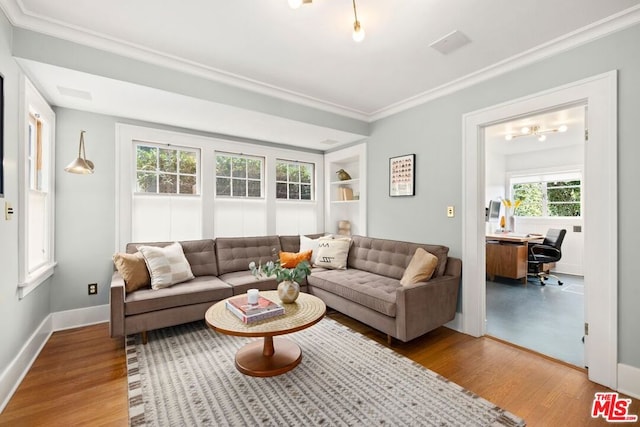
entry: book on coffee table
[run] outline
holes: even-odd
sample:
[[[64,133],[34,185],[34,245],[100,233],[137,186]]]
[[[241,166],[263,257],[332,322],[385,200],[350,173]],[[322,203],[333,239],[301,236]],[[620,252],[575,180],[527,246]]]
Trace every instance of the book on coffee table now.
[[[257,321],[266,319],[284,314],[284,308],[278,304],[264,297],[260,296],[257,304],[249,304],[247,300],[247,295],[242,295],[228,299],[226,302],[226,308],[239,318],[244,323],[251,323]]]

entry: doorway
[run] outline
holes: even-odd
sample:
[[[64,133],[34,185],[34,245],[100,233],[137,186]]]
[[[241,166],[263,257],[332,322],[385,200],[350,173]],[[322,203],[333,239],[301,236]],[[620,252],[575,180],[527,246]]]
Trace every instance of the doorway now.
[[[583,180],[586,119],[586,111],[584,103],[574,106],[536,114],[484,127],[485,155],[485,205],[500,205],[500,214],[485,218],[487,236],[517,238],[535,235],[545,236],[549,229],[565,230],[560,260],[543,268],[555,275],[546,280],[527,275],[527,254],[524,250],[518,258],[495,257],[496,254],[507,254],[516,248],[541,250],[542,239],[534,237],[528,243],[491,240],[487,237],[487,252],[491,248],[493,255],[488,263],[497,262],[502,271],[496,272],[496,264],[487,272],[486,289],[486,334],[579,367],[585,367],[584,344],[582,340],[585,318],[583,267],[584,239]],[[511,219],[502,228],[500,222],[502,217]],[[496,246],[503,249],[496,252]]]
[[[463,332],[479,337],[486,333],[485,245],[484,198],[485,185],[484,128],[514,118],[523,117],[531,113],[553,110],[583,102],[588,107],[590,128],[589,137],[585,147],[585,187],[589,198],[584,200],[584,209],[590,213],[584,223],[585,237],[584,264],[586,321],[588,332],[585,337],[586,364],[589,368],[588,374],[591,381],[616,389],[617,382],[617,123],[617,73],[613,71],[468,114],[463,115],[463,251],[462,310],[460,317]]]

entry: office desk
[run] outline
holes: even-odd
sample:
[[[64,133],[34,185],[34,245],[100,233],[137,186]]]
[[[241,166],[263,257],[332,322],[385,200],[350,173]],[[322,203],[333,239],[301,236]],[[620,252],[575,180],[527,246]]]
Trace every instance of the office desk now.
[[[526,284],[528,267],[527,263],[528,257],[528,246],[529,242],[540,242],[545,236],[531,236],[515,235],[508,233],[486,234],[486,273],[490,280],[494,280],[496,276],[504,277],[514,279],[522,279],[522,282]]]

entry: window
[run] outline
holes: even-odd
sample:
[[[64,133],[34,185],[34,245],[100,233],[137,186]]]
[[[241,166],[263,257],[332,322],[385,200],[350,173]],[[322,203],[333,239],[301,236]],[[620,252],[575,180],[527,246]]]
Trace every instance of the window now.
[[[277,160],[276,165],[276,199],[301,200],[313,200],[313,186],[314,164],[282,160]]]
[[[263,169],[264,159],[259,157],[253,157],[249,156],[224,153],[217,153],[216,158],[216,196],[243,198],[261,198],[263,193]]]
[[[23,159],[21,173],[20,190],[24,195],[21,199],[19,212],[20,232],[20,273],[19,282],[21,298],[27,294],[51,275],[55,265],[53,236],[54,228],[54,156],[55,114],[30,82],[26,81],[24,94],[26,109],[24,113],[25,132],[20,150]]]
[[[558,173],[516,177],[512,178],[511,182],[513,199],[522,201],[514,215],[532,217],[581,217],[581,195],[582,177],[580,172]]]
[[[136,149],[136,191],[140,193],[171,194],[198,194],[198,151],[184,148],[176,149],[143,144],[137,144]]]

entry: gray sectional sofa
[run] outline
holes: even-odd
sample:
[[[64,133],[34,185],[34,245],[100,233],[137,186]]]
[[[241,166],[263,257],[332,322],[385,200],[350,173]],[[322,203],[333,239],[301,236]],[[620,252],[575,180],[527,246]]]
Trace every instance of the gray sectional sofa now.
[[[440,245],[430,245],[358,236],[351,236],[347,270],[333,270],[314,267],[311,274],[301,286],[301,290],[317,296],[332,308],[386,333],[390,342],[392,337],[407,342],[454,319],[457,303],[461,273],[461,259],[448,257],[448,248]],[[231,296],[244,293],[250,288],[273,290],[277,285],[273,278],[256,279],[248,269],[249,262],[264,263],[277,258],[279,252],[299,252],[300,236],[264,236],[262,237],[222,238],[180,242],[195,278],[167,288],[155,290],[147,288],[126,293],[123,279],[117,271],[113,273],[110,292],[110,329],[112,338],[141,332],[146,342],[146,331],[203,319],[205,311],[214,303]],[[400,280],[418,246],[436,256],[438,260],[436,271],[429,281],[402,286]],[[151,243],[129,243],[126,248],[127,253],[136,253],[138,245],[165,246],[173,242],[155,242]],[[309,235],[315,239],[321,235]]]

